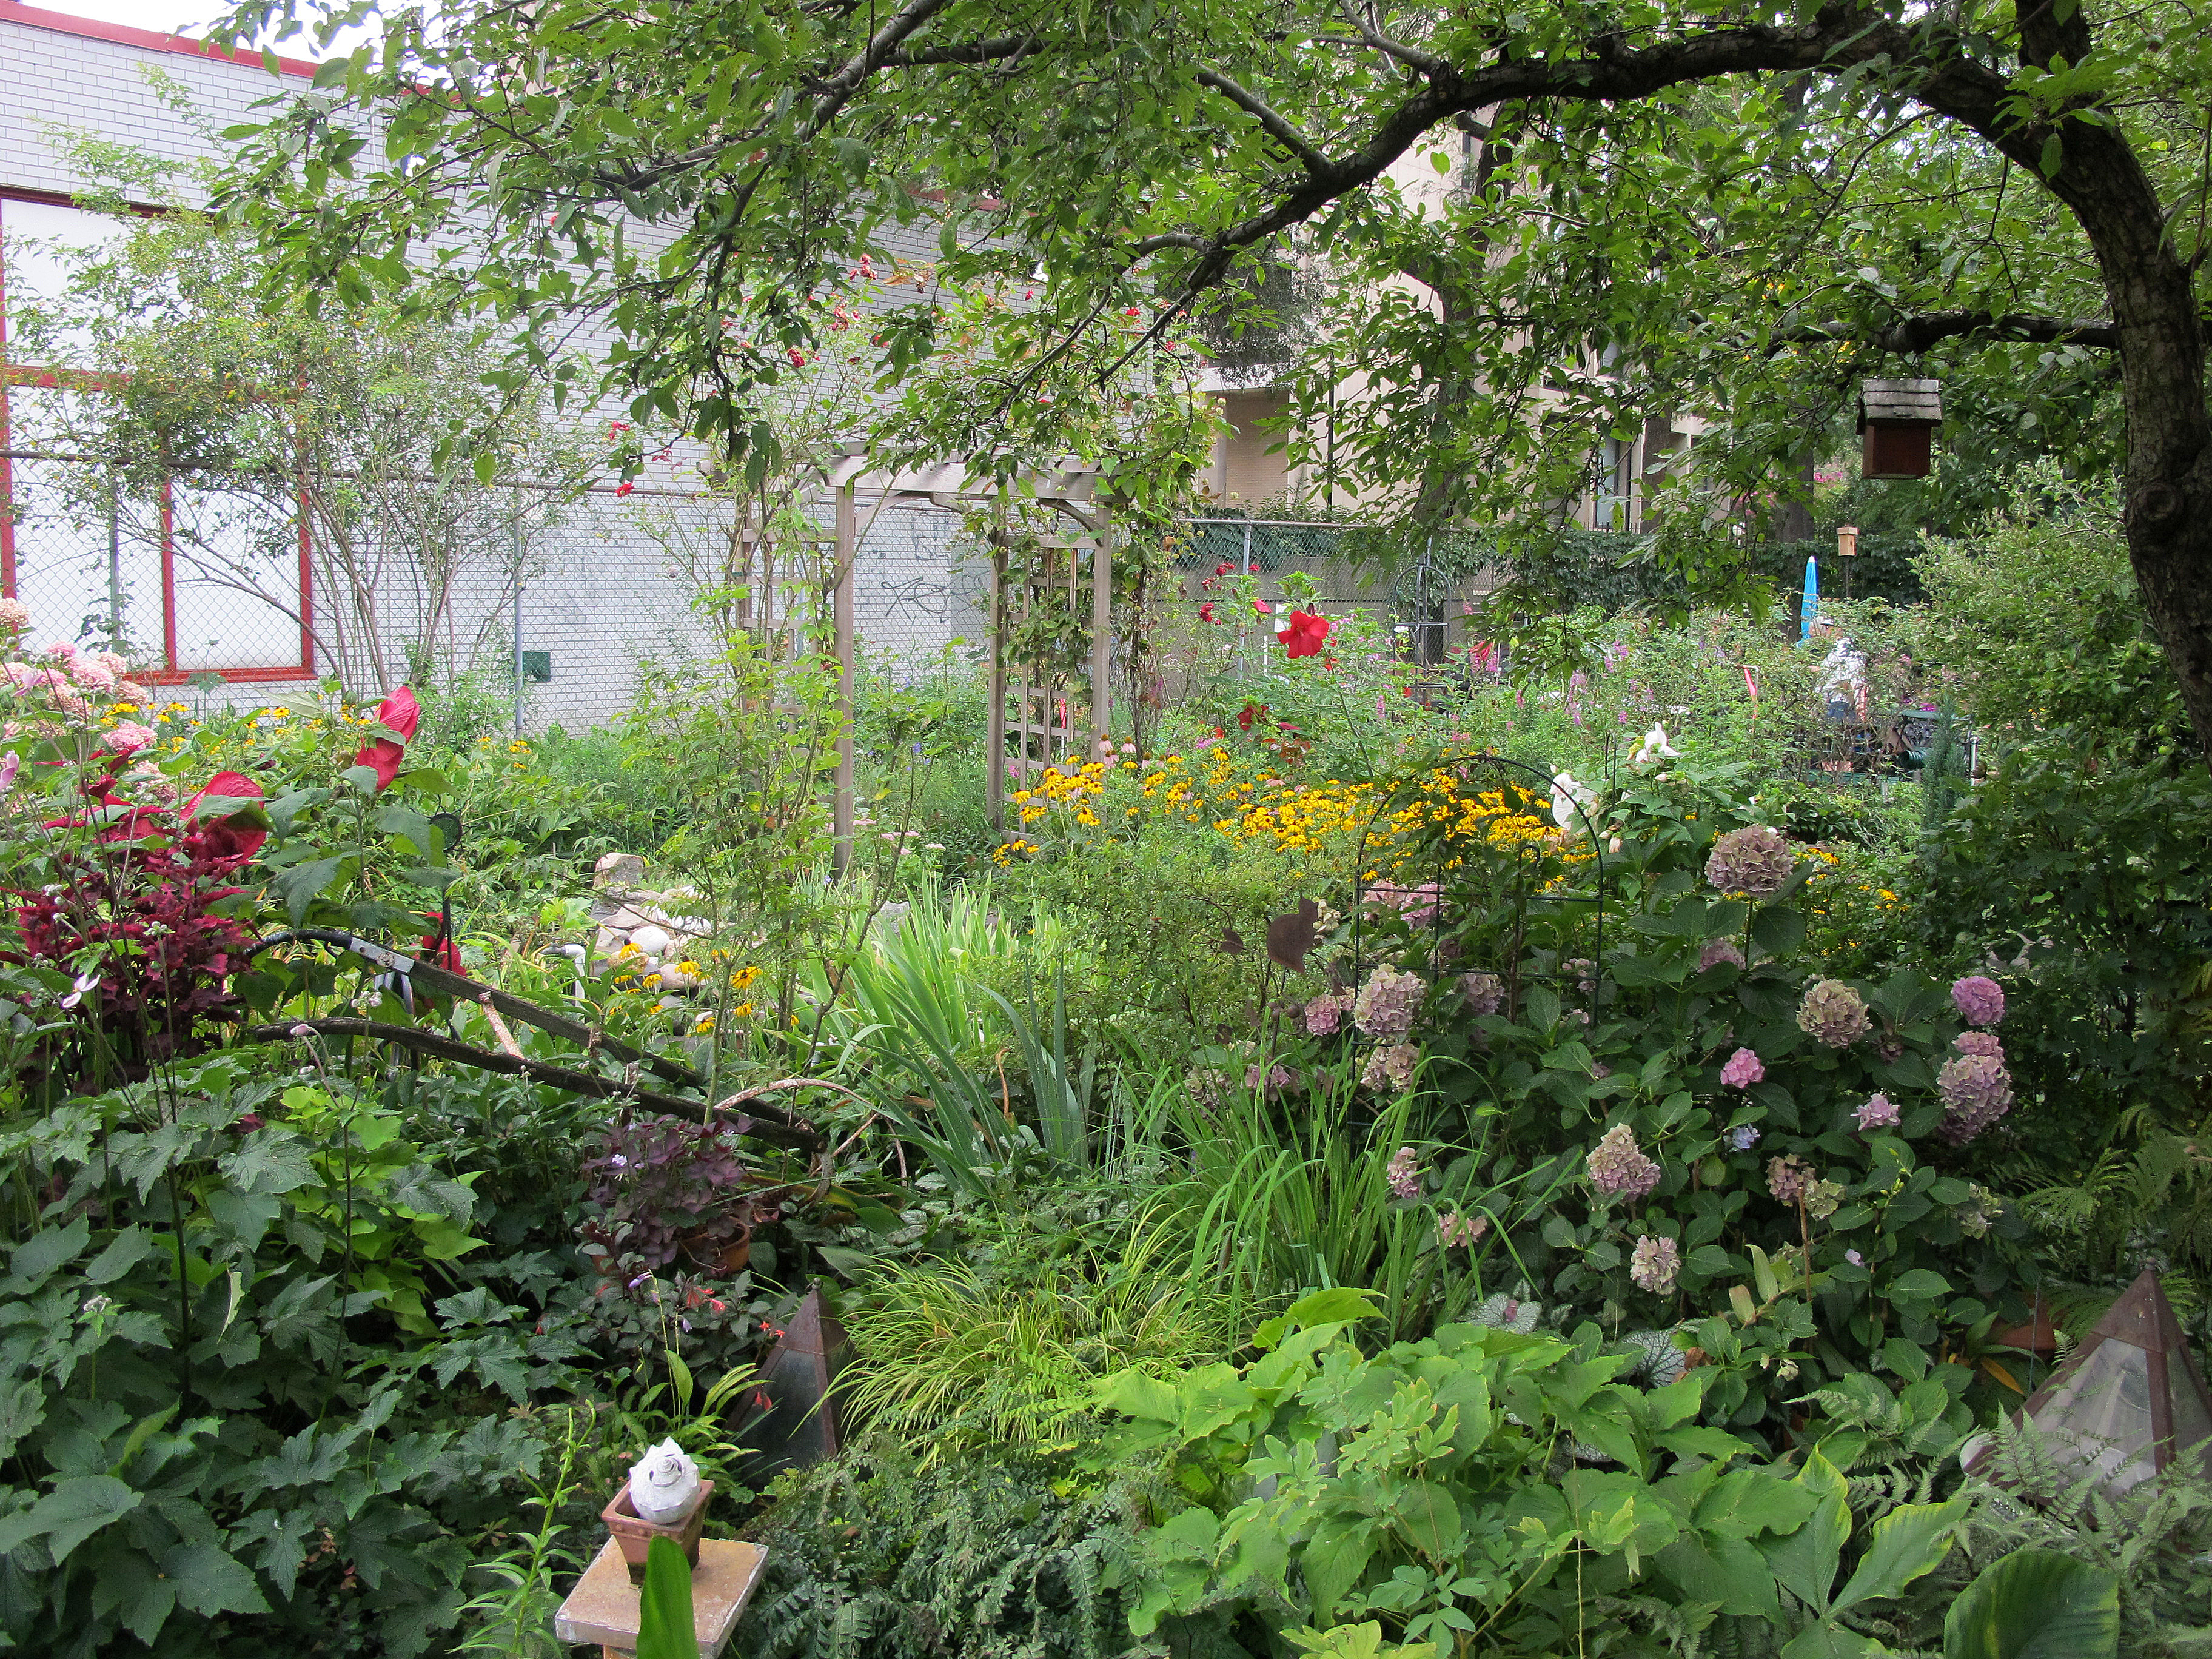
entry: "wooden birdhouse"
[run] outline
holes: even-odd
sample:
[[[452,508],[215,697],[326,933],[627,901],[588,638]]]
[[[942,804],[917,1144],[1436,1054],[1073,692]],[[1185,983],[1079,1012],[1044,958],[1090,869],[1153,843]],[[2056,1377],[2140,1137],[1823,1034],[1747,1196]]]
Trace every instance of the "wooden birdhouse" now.
[[[2116,1496],[2181,1460],[2212,1478],[2212,1395],[2181,1334],[2179,1324],[2154,1271],[2146,1270],[2106,1312],[2050,1382],[2028,1400],[2015,1420],[2037,1431],[2059,1460],[2082,1474],[2097,1473],[2106,1492]],[[1987,1458],[1984,1452],[1969,1464],[1976,1468]]]
[[[1863,476],[1869,480],[1925,477],[1930,471],[1932,432],[1942,422],[1940,382],[1931,379],[1870,380],[1863,383],[1857,427],[1863,441]]]

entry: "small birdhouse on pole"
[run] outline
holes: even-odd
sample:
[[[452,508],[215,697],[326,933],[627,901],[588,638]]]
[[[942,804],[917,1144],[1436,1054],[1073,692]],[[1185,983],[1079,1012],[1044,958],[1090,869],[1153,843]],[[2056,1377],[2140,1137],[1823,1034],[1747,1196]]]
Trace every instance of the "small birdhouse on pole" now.
[[[1869,480],[1925,477],[1930,473],[1931,432],[1942,422],[1939,381],[1931,379],[1871,380],[1863,382],[1857,428],[1863,441],[1863,476]]]

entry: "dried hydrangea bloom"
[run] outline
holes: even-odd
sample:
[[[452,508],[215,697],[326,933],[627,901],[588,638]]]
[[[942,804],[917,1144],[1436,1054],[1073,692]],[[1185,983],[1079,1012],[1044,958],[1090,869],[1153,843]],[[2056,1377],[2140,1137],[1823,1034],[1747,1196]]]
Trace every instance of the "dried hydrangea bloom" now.
[[[1721,1081],[1726,1087],[1746,1089],[1763,1080],[1765,1074],[1763,1062],[1755,1051],[1747,1047],[1739,1047],[1721,1069]]]
[[[1490,1226],[1489,1217],[1480,1214],[1468,1215],[1456,1212],[1440,1214],[1438,1221],[1439,1240],[1443,1248],[1448,1249],[1474,1245],[1486,1235]]]
[[[1775,1157],[1769,1161],[1766,1182],[1771,1194],[1779,1202],[1790,1205],[1802,1200],[1811,1189],[1814,1180],[1814,1171],[1804,1160],[1794,1155]]]
[[[1844,1048],[1872,1029],[1872,1021],[1858,994],[1841,980],[1820,980],[1807,993],[1797,1015],[1798,1026],[1829,1048]]]
[[[1419,975],[1386,967],[1378,967],[1358,992],[1351,1009],[1353,1023],[1361,1032],[1370,1036],[1400,1036],[1410,1032],[1416,1010],[1428,987]]]
[[[1414,1149],[1409,1146],[1399,1147],[1386,1166],[1386,1178],[1394,1194],[1401,1199],[1409,1200],[1419,1196],[1421,1190],[1418,1157]]]
[[[1361,1081],[1368,1088],[1381,1092],[1389,1090],[1402,1090],[1409,1085],[1419,1061],[1420,1049],[1410,1042],[1378,1046],[1370,1055],[1363,1069]]]
[[[1795,860],[1788,841],[1770,827],[1753,825],[1734,830],[1717,839],[1705,870],[1708,883],[1717,890],[1758,898],[1771,896],[1786,884],[1793,872]]]
[[[1856,1127],[1863,1133],[1880,1129],[1893,1129],[1898,1127],[1900,1118],[1899,1109],[1884,1095],[1878,1093],[1872,1096],[1856,1110]]]
[[[1607,1131],[1585,1160],[1591,1187],[1607,1199],[1639,1200],[1656,1189],[1661,1177],[1661,1166],[1641,1152],[1631,1127],[1619,1123]]]
[[[1717,939],[1710,942],[1705,946],[1698,957],[1698,968],[1701,973],[1725,962],[1741,969],[1747,965],[1744,952],[1735,942],[1726,939]]]
[[[1665,1295],[1673,1290],[1681,1265],[1679,1244],[1671,1237],[1645,1236],[1638,1239],[1632,1253],[1629,1270],[1632,1281],[1644,1290],[1656,1295]]]
[[[1960,1054],[1946,1062],[1938,1073],[1937,1085],[1944,1103],[1944,1118],[1938,1132],[1953,1146],[1966,1145],[2008,1112],[2012,1101],[2010,1077],[2001,1060],[1979,1054]]]
[[[1483,972],[1469,972],[1460,976],[1457,982],[1466,1012],[1475,1016],[1496,1014],[1503,1006],[1505,988],[1503,980],[1497,975]]]
[[[2003,1053],[2001,1042],[1994,1033],[1984,1030],[1966,1030],[1954,1038],[1953,1046],[1960,1054],[2003,1060]]]
[[[2005,1000],[2002,988],[1990,977],[1977,975],[1960,978],[1951,988],[1952,999],[1961,1017],[1971,1025],[1984,1027],[1996,1025],[2004,1018]]]
[[[1229,1086],[1226,1074],[1216,1067],[1194,1067],[1186,1073],[1185,1085],[1191,1096],[1200,1106],[1210,1109],[1220,1106]]]

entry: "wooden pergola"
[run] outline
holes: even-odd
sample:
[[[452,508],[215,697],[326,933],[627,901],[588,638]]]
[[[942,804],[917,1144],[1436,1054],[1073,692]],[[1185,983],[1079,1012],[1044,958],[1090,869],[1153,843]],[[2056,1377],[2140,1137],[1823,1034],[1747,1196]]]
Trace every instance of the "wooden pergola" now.
[[[1012,492],[1001,486],[979,487],[972,468],[952,461],[908,470],[874,468],[865,453],[848,453],[830,467],[825,482],[835,500],[835,564],[832,606],[834,649],[838,665],[840,730],[835,780],[833,869],[841,877],[849,866],[854,813],[854,775],[855,638],[854,573],[859,537],[857,496],[868,494],[880,507],[893,502],[923,503],[951,513],[976,503],[1002,507]],[[987,805],[994,826],[1000,824],[1006,793],[1008,735],[1019,737],[1025,764],[1035,743],[1040,757],[1052,757],[1053,743],[1073,747],[1073,710],[1056,710],[1049,686],[1037,683],[1026,663],[1009,663],[1006,645],[1009,625],[1025,617],[1036,596],[1029,583],[1009,588],[1006,549],[1002,543],[992,548]],[[1087,748],[1104,743],[1110,717],[1112,547],[1110,519],[1098,496],[1097,469],[1071,462],[1048,473],[1024,475],[1018,487],[1021,497],[1050,507],[1080,526],[1083,534],[1050,545],[1067,549],[1066,579],[1072,605],[1085,578],[1077,556],[1087,547],[1091,621]],[[1010,690],[1019,713],[1011,727],[1006,718]]]

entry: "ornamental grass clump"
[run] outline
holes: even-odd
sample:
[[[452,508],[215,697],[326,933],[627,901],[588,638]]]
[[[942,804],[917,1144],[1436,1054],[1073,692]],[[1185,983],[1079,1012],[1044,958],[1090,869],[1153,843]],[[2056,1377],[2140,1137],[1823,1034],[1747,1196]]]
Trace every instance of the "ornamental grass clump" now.
[[[1649,1195],[1659,1185],[1662,1167],[1641,1151],[1630,1126],[1618,1123],[1607,1130],[1586,1158],[1587,1174],[1593,1188],[1604,1200],[1638,1200]]]
[[[1858,993],[1841,981],[1828,979],[1818,981],[1803,998],[1796,1019],[1800,1028],[1829,1048],[1843,1049],[1871,1030],[1872,1021]]]
[[[1787,884],[1794,868],[1795,858],[1788,842],[1771,828],[1753,824],[1728,833],[1717,839],[1705,866],[1706,881],[1717,890],[1757,899],[1771,896]]]

